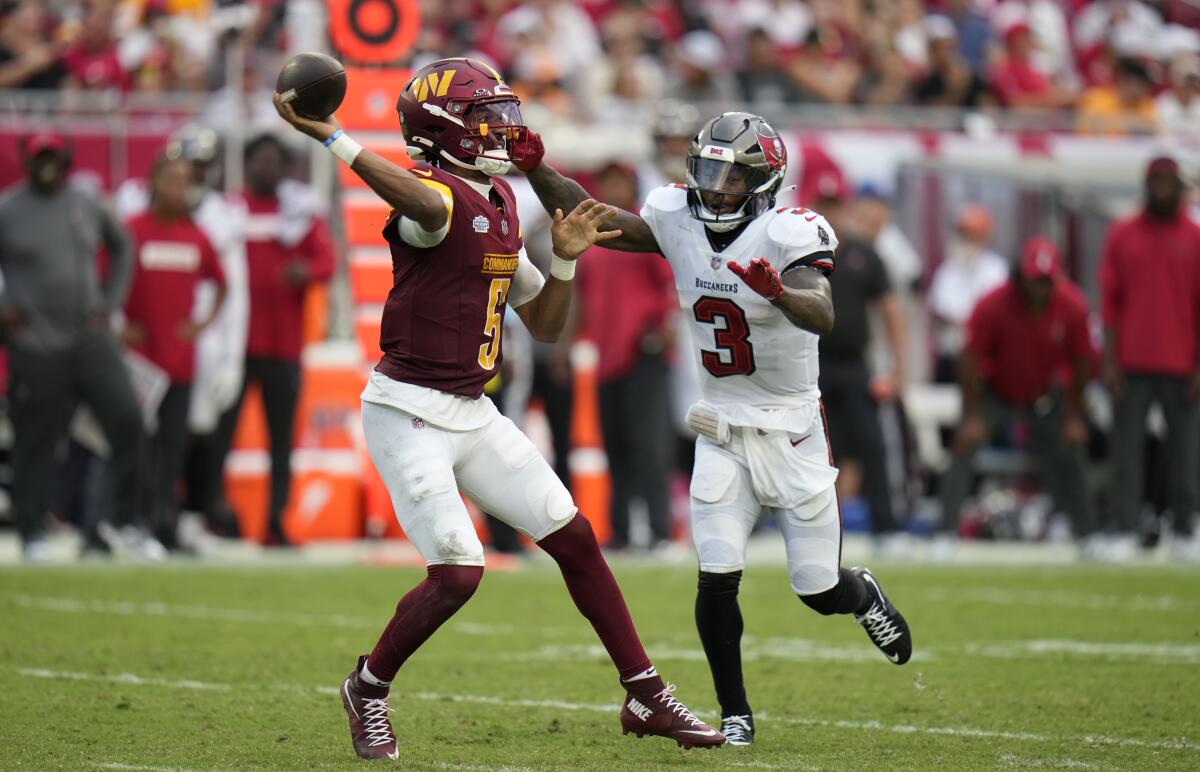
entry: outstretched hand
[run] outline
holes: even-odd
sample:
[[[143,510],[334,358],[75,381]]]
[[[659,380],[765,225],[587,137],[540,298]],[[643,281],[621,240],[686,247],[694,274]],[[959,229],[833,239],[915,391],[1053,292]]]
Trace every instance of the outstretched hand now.
[[[278,114],[297,130],[319,141],[323,142],[331,136],[340,127],[332,115],[322,120],[313,119],[301,116],[296,112],[291,104],[282,100],[282,95],[276,91],[271,98]]]
[[[622,230],[601,230],[603,226],[619,213],[617,209],[592,199],[583,200],[565,219],[561,209],[555,210],[551,231],[554,254],[563,259],[573,259],[594,244],[616,238],[622,235]]]
[[[758,258],[751,261],[748,266],[744,267],[735,261],[728,261],[726,266],[754,291],[770,301],[776,300],[783,295],[784,291],[780,274],[770,263],[766,258]]]

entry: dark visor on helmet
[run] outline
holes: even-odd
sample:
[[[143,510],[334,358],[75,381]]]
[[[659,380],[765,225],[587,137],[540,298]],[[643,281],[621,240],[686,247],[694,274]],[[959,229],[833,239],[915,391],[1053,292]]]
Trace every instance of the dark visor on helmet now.
[[[478,128],[485,125],[489,127],[516,127],[523,126],[523,122],[518,101],[510,100],[476,103],[469,108],[463,117],[464,122],[467,128]]]
[[[769,171],[710,158],[689,157],[687,169],[690,187],[698,191],[708,192],[726,195],[749,195],[767,182],[769,178]]]

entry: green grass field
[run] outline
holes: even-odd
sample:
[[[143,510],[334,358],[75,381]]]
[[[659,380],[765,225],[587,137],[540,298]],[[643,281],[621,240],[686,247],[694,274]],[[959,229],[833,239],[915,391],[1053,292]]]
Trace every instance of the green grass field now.
[[[393,715],[405,769],[931,769],[1062,768],[1066,769],[1200,769],[1200,572],[1163,568],[993,568],[882,566],[876,572],[913,627],[917,655],[903,668],[887,663],[849,618],[819,618],[790,595],[782,568],[751,568],[743,584],[748,689],[759,720],[755,747],[683,752],[666,740],[623,737],[616,719],[617,686],[614,672],[551,566],[537,564],[512,573],[490,572],[474,601],[405,666],[393,688]],[[368,650],[398,597],[422,574],[415,569],[170,566],[157,568],[114,566],[0,569],[0,768],[153,769],[331,768],[356,766],[336,688],[359,652]],[[692,622],[693,570],[629,564],[616,568],[651,656],[685,703],[711,716],[715,702]]]

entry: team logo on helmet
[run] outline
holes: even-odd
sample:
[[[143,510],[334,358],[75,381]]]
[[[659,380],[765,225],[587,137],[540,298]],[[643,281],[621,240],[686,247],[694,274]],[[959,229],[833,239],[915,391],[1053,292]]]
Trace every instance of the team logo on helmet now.
[[[828,232],[821,225],[817,225],[817,233],[821,246],[830,246],[830,238]]]
[[[784,147],[784,141],[774,134],[774,129],[764,122],[755,128],[755,132],[758,136],[758,145],[762,150],[762,155],[767,161],[767,165],[774,170],[778,170],[787,166],[787,151]],[[768,134],[763,131],[773,132]]]

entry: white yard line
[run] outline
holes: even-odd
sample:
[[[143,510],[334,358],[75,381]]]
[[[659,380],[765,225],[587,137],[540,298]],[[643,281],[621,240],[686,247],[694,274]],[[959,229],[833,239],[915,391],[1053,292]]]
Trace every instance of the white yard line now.
[[[1079,593],[1067,591],[1026,591],[992,587],[967,587],[958,589],[935,589],[919,590],[912,593],[926,600],[979,603],[998,605],[1034,606],[1104,611],[1114,610],[1171,612],[1196,608],[1199,604],[1193,600],[1171,595],[1149,596],[1128,596],[1107,594]]]
[[[73,597],[40,596],[22,594],[9,596],[19,608],[62,613],[157,617],[238,623],[348,628],[381,631],[388,620],[382,611],[378,618],[347,615],[316,614],[258,609],[229,608],[115,599],[89,599]],[[465,635],[480,636],[511,635],[521,631],[514,625],[454,621],[445,629]],[[581,624],[579,628],[555,627],[539,627],[540,634],[570,636],[586,634],[586,628]]]
[[[983,641],[966,644],[967,653],[978,656],[1006,659],[1026,659],[1031,656],[1064,656],[1112,661],[1133,661],[1146,664],[1180,665],[1200,663],[1200,645],[1165,642],[1154,643],[1144,642],[1102,642],[1065,639],[1035,639],[1018,641]]]
[[[1007,768],[1045,768],[1068,769],[1105,769],[1110,767],[1068,758],[1054,759],[1031,758],[1021,757],[1011,754],[1002,754],[998,759],[1000,766]]]
[[[208,621],[265,624],[286,624],[306,626],[325,626],[353,628],[382,628],[382,622],[361,617],[338,615],[320,615],[297,612],[282,612],[267,610],[227,608],[120,600],[83,599],[79,598],[17,595],[12,596],[16,604],[22,608],[65,613],[181,618]]]
[[[1090,746],[1115,746],[1200,752],[1200,744],[1184,738],[1162,741],[1094,735],[1069,737],[1030,732],[1019,732],[966,727],[937,727],[887,723],[876,721],[856,721],[768,715],[764,713],[755,717],[762,721],[808,726],[815,726],[862,731],[1011,740],[1033,742],[1077,742]],[[408,699],[435,702],[453,702],[485,704],[506,707],[547,708],[605,713],[615,713],[620,707],[615,704],[593,704],[554,700],[524,700],[481,695],[446,694],[430,692],[410,692],[397,696],[397,701]],[[37,668],[18,668],[16,672],[31,677],[66,680],[93,681],[174,688],[217,690],[230,690],[236,688],[233,684],[211,683],[188,680],[174,681],[125,673],[115,675],[68,672]],[[289,691],[313,691],[325,694],[335,694],[339,690],[333,686],[306,687],[301,685],[276,685],[267,688]],[[696,711],[697,715],[710,715],[704,711]],[[261,689],[261,684],[246,687]]]
[[[856,664],[864,663],[875,664],[883,661],[881,655],[867,644],[854,648],[831,645],[825,642],[805,639],[771,638],[760,642],[743,642],[742,661],[776,660],[797,661],[832,661]],[[495,655],[499,659],[514,661],[572,661],[607,657],[605,649],[599,644],[558,645],[549,644],[532,651]],[[699,647],[679,648],[651,641],[646,647],[656,661],[706,661],[704,653]],[[934,658],[928,650],[920,650],[913,655],[912,661],[928,661]]]
[[[94,764],[93,766],[101,769],[124,770],[132,770],[148,772],[190,772],[185,768],[164,767],[132,764],[128,764],[117,762],[103,762]]]

